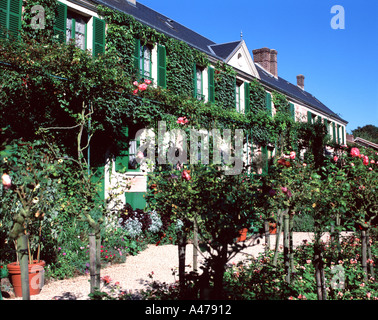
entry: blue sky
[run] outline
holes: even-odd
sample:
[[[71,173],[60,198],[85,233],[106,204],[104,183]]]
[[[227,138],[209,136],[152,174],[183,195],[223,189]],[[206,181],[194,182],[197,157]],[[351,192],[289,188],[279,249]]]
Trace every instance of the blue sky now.
[[[230,1],[200,0],[183,1],[171,0],[140,0],[139,2],[165,15],[217,43],[224,43],[240,39],[240,32],[243,31],[243,37],[250,52],[254,49],[266,47],[278,50],[278,72],[279,76],[296,85],[296,75],[301,74],[305,75],[305,90],[309,92],[348,122],[347,129],[348,134],[359,126],[370,124],[378,126],[378,0],[270,0],[261,1],[251,0],[234,0]],[[345,29],[332,29],[331,20],[336,14],[330,12],[333,5],[342,5],[345,11]]]

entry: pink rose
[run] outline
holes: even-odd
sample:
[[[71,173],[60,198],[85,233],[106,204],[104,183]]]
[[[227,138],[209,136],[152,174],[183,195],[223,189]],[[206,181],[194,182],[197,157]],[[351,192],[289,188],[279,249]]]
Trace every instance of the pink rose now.
[[[140,91],[143,91],[147,89],[147,84],[143,83],[139,85],[138,88]]]
[[[290,159],[295,159],[296,155],[297,154],[293,151],[291,152],[290,153]]]
[[[11,179],[9,175],[5,173],[2,176],[2,182],[4,189],[8,189],[10,188],[12,183],[11,184]]]
[[[354,163],[349,164],[353,167],[354,165]]]
[[[139,85],[137,81],[134,81],[133,84],[134,86],[138,86]]]
[[[185,117],[180,117],[177,119],[177,123],[180,124],[186,124],[188,121],[189,120]]]
[[[373,160],[371,160],[370,163],[373,164],[376,162]]]
[[[144,82],[146,82],[144,83],[148,85],[152,83],[151,80],[147,79],[146,78]]]
[[[370,167],[369,166],[369,171],[370,171],[374,170]]]
[[[287,187],[281,187],[282,192],[286,193],[287,191]]]
[[[333,159],[336,163],[338,161],[338,157],[336,156],[335,155]]]
[[[367,156],[364,156],[363,159],[363,163],[364,165],[368,165],[369,164],[369,160]]]
[[[360,154],[360,152],[358,148],[352,148],[351,151],[351,156],[354,157],[358,157]]]

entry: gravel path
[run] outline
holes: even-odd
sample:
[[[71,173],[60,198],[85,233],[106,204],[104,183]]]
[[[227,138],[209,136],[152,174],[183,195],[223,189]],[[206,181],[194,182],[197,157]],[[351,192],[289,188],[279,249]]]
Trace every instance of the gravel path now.
[[[178,269],[178,253],[177,246],[173,245],[162,245],[164,246],[149,245],[147,249],[135,256],[128,256],[125,263],[108,267],[101,270],[101,276],[109,276],[112,282],[119,282],[122,289],[136,292],[141,289],[146,288],[146,281],[151,279],[147,276],[153,272],[154,279],[162,282],[173,283],[178,279],[172,273]],[[90,288],[89,281],[89,275],[85,275],[65,280],[61,280],[51,281],[44,285],[40,294],[31,296],[31,300],[87,300]],[[251,255],[256,256],[264,250],[264,239],[262,238],[259,243],[245,249],[229,262],[237,262],[247,258]],[[313,237],[312,233],[303,232],[294,233],[293,241],[294,246],[301,244],[305,239],[312,243]],[[193,245],[187,245],[186,263],[188,272],[192,270],[193,254]],[[276,236],[270,235],[271,247],[274,247]],[[329,235],[325,235],[322,239],[327,240]],[[204,259],[199,255],[199,261]],[[282,244],[282,235],[279,240]],[[13,298],[13,300],[22,298]],[[3,300],[11,300],[5,298]]]

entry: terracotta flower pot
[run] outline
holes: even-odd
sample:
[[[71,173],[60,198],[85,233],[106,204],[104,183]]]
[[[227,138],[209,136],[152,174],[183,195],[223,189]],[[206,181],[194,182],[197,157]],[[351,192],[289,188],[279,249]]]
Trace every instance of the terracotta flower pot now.
[[[38,261],[34,259],[33,264],[29,264],[29,285],[30,295],[35,295],[39,294],[43,286],[44,280],[44,269],[45,261]],[[20,266],[18,262],[14,262],[7,265],[8,273],[9,271],[9,280],[13,286],[14,292],[16,297],[22,297],[21,271]]]
[[[244,228],[240,230],[239,232],[240,236],[237,239],[238,242],[241,242],[246,240],[247,236],[248,229],[246,228]]]
[[[272,234],[276,234],[277,232],[277,224],[275,223],[269,223],[269,233]]]

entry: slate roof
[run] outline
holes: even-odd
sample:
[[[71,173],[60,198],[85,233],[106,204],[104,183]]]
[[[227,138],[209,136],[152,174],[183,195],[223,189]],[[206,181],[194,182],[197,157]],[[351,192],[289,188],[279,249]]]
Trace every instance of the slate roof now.
[[[216,44],[210,45],[210,49],[219,57],[220,57],[224,60],[226,60],[242,42],[240,39],[239,41],[229,42],[230,43]]]
[[[297,86],[280,77],[275,77],[269,73],[264,70],[259,64],[255,64],[260,77],[261,82],[272,88],[285,93],[288,96],[297,99],[310,106],[329,115],[342,122],[347,123],[347,121],[343,119],[331,110],[315,97],[307,91],[303,90]]]
[[[229,56],[240,44],[242,40],[222,44],[218,44],[199,34],[193,31],[179,23],[169,18],[138,2],[134,5],[125,0],[91,0],[96,3],[104,5],[118,11],[123,12],[132,16],[137,20],[144,24],[149,26],[169,36],[185,42],[189,45],[219,60],[225,61]],[[279,77],[277,79],[268,73],[257,64],[255,65],[259,73],[262,82],[271,87],[316,109],[334,117],[336,119],[345,123],[348,123],[341,118],[312,95],[293,84]]]
[[[135,6],[124,0],[95,0],[93,1],[133,16],[137,20],[169,36],[185,42],[191,46],[209,55],[219,59],[208,47],[216,43],[212,41],[164,15],[159,13],[148,7],[138,2],[137,1]]]

